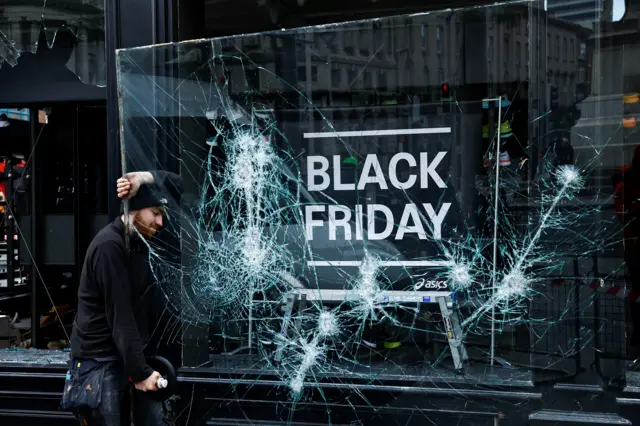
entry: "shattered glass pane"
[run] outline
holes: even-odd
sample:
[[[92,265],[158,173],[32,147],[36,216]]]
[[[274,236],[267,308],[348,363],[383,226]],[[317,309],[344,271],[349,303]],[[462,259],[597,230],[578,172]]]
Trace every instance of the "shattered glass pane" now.
[[[103,1],[91,0],[75,0],[53,1],[41,0],[40,4],[23,5],[19,4],[0,5],[0,66],[8,66],[15,67],[24,53],[36,54],[38,50],[47,47],[51,49],[69,49],[69,56],[65,59],[67,68],[75,74],[83,83],[104,86],[106,82],[105,17]]]
[[[499,399],[509,392],[525,394],[537,383],[616,383],[625,377],[632,322],[626,318],[632,287],[634,252],[622,243],[634,233],[628,214],[636,135],[634,122],[640,81],[631,71],[635,60],[602,47],[612,20],[601,22],[603,29],[566,19],[537,1],[467,8],[124,50],[117,52],[124,167],[126,171],[172,171],[184,178],[183,192],[166,183],[163,193],[168,199],[165,228],[151,244],[150,262],[175,322],[161,333],[182,342],[184,374],[208,374],[214,382],[233,384],[239,400],[247,386],[274,386],[293,403],[319,398],[327,404],[373,405],[369,391],[386,393],[447,392],[462,400],[473,394]]]

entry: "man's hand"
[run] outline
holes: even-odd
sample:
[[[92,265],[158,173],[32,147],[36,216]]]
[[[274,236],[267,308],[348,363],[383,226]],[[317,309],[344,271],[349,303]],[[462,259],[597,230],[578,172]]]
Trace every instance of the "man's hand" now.
[[[122,177],[117,180],[117,192],[119,198],[130,198],[134,196],[137,192],[142,184],[149,184],[153,183],[153,175],[149,172],[132,172],[126,174]]]
[[[148,378],[143,381],[134,384],[135,388],[139,391],[145,392],[150,391],[157,391],[158,389],[157,385],[158,381],[161,377],[160,373],[154,371]]]

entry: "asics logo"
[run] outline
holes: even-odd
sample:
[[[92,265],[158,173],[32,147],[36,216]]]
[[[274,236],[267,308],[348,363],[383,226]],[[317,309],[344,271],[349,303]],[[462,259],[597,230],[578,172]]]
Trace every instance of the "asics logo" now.
[[[414,286],[414,290],[419,290],[423,289],[428,290],[441,290],[448,289],[448,286],[445,280],[430,281],[423,279],[417,280]]]

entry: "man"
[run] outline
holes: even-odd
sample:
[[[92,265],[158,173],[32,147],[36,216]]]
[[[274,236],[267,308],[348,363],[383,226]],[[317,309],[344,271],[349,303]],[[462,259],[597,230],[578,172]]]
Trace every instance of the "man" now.
[[[78,291],[78,309],[71,338],[71,366],[65,387],[66,407],[74,410],[82,425],[123,426],[128,423],[124,401],[129,392],[129,381],[133,382],[136,390],[142,392],[156,391],[160,374],[147,365],[144,350],[150,334],[145,295],[153,282],[148,256],[147,240],[152,239],[163,225],[163,217],[168,198],[176,196],[181,190],[181,179],[174,174],[158,172],[137,172],[127,174],[117,182],[119,198],[128,197],[130,214],[119,217],[100,231],[89,245],[85,258]],[[134,392],[135,417],[137,426],[165,425],[162,403],[151,400],[138,392]]]

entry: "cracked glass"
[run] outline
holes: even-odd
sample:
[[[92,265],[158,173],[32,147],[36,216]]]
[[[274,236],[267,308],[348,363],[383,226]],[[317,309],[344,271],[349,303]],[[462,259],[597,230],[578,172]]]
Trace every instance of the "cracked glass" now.
[[[589,2],[583,12],[559,2],[534,1],[471,7],[121,50],[117,52],[123,167],[127,171],[165,170],[179,174],[185,182],[180,194],[165,186],[168,200],[164,230],[150,244],[152,270],[166,300],[167,324],[157,333],[182,344],[182,375],[231,385],[234,400],[250,400],[252,388],[272,388],[285,403],[275,414],[282,420],[295,420],[297,404],[314,401],[325,405],[318,418],[332,424],[331,407],[350,407],[353,421],[367,422],[377,416],[366,410],[382,398],[410,399],[413,394],[451,395],[458,402],[484,397],[473,417],[501,419],[493,406],[503,399],[537,400],[542,385],[624,386],[635,381],[633,358],[639,335],[634,330],[636,307],[635,159],[640,83],[635,44],[617,35],[638,18],[620,2]],[[419,412],[415,414],[434,421],[454,414]],[[541,409],[530,420],[554,418],[553,410]]]
[[[58,51],[69,50],[64,59],[67,69],[75,74],[83,83],[101,86],[106,85],[105,17],[104,2],[95,0],[73,0],[53,1],[41,0],[39,4],[35,1],[28,4],[0,4],[0,66],[16,67],[24,54],[35,54],[44,47]]]

